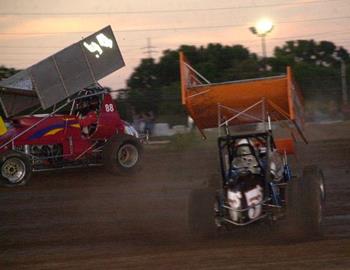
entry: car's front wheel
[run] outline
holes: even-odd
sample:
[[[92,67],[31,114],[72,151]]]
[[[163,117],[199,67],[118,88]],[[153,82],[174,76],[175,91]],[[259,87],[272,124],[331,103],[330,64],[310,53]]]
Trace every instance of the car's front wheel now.
[[[113,174],[122,175],[126,175],[131,174],[137,171],[140,165],[142,153],[142,146],[136,137],[128,135],[120,135],[110,139],[104,147],[102,155],[103,155],[103,162],[105,167],[107,171]]]

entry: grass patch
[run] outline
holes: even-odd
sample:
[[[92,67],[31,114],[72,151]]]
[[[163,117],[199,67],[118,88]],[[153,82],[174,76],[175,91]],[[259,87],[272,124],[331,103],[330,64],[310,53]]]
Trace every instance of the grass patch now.
[[[169,150],[182,150],[189,149],[194,147],[199,146],[203,143],[203,140],[196,130],[191,132],[183,134],[176,134],[170,137],[169,136],[170,142],[171,143],[167,146]]]

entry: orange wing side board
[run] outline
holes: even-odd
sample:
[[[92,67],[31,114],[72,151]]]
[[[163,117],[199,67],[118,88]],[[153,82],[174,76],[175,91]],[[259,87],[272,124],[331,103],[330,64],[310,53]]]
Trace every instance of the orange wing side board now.
[[[194,79],[199,75],[190,67],[183,53],[180,53],[180,67],[181,81],[182,103],[185,107],[199,129],[213,128],[218,127],[218,122],[229,119],[234,115],[257,103],[263,99],[267,101],[264,108],[259,107],[253,108],[249,111],[249,116],[243,114],[238,118],[231,122],[230,125],[236,125],[259,122],[257,119],[262,117],[265,112],[273,116],[271,120],[278,121],[287,119],[297,122],[301,127],[303,122],[303,103],[299,92],[297,92],[296,85],[292,77],[291,69],[288,67],[286,75],[255,79],[220,83],[200,83],[201,80]],[[228,109],[221,110],[219,117],[218,115],[218,106]]]

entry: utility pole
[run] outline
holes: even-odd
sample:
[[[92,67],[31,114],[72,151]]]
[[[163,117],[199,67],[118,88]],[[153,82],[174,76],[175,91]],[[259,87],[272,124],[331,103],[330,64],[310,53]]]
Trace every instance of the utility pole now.
[[[262,55],[265,62],[266,56],[267,58],[266,47],[266,34],[262,35],[261,35],[262,51]]]
[[[156,53],[158,51],[154,50],[153,49],[157,48],[151,45],[151,38],[148,37],[147,40],[147,46],[142,48],[142,49],[146,50],[143,52],[147,54],[149,59],[150,59],[154,58],[152,57],[152,53]]]
[[[342,59],[340,59],[341,65],[341,74],[342,92],[342,97],[343,105],[347,105],[348,103],[348,94],[347,89],[346,72],[346,64],[344,60]]]

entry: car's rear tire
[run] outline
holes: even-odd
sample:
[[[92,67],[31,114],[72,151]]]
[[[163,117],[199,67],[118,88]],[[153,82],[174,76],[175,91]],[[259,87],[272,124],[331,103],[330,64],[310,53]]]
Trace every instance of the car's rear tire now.
[[[302,179],[294,179],[288,184],[287,195],[287,221],[285,233],[288,238],[300,240],[310,238],[320,237],[322,234],[322,219],[325,202],[325,195],[324,180],[322,172],[317,166],[309,166],[304,169]]]
[[[142,146],[138,139],[132,136],[128,135],[119,135],[110,139],[103,148],[102,157],[105,168],[109,173],[119,175],[129,175],[137,172],[140,167],[141,160],[142,154]]]
[[[323,214],[324,210],[326,193],[325,192],[325,186],[323,174],[321,170],[316,166],[309,166],[304,169],[303,176],[304,180],[302,194],[302,201],[304,205],[303,212],[304,227],[306,232],[308,236],[317,237],[322,235],[323,231],[322,224],[323,226]]]
[[[13,151],[9,151],[4,153],[0,156],[0,183],[2,186],[11,187],[21,186],[27,183],[31,177],[32,173],[32,165],[30,159],[24,154],[17,152]]]

